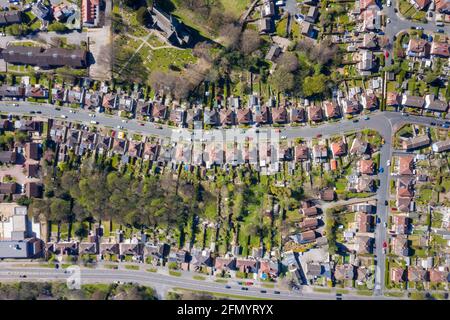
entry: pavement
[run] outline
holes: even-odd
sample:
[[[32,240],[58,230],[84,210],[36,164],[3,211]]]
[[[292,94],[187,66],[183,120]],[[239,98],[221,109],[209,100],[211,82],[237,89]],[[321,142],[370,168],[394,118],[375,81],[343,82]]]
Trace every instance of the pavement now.
[[[133,282],[142,285],[153,287],[157,292],[162,290],[166,291],[170,288],[210,292],[227,295],[244,296],[248,298],[256,298],[286,300],[336,300],[336,294],[313,292],[293,292],[285,290],[277,290],[276,294],[274,289],[258,288],[250,286],[246,286],[247,290],[242,290],[240,285],[230,282],[227,289],[227,285],[211,281],[190,279],[145,271],[127,270],[99,269],[81,268],[79,275],[67,273],[60,269],[42,268],[30,266],[26,267],[9,267],[7,266],[0,269],[0,282],[13,282],[22,281],[25,274],[27,281],[66,281],[70,278],[69,282],[73,279],[80,279],[80,284],[109,283],[117,283],[117,281],[125,283]],[[342,300],[370,300],[374,297],[348,294],[342,294]],[[377,299],[392,299],[387,297],[377,297]]]
[[[352,131],[356,132],[368,128],[375,130],[381,134],[385,141],[380,150],[381,155],[380,164],[385,169],[383,173],[379,173],[380,184],[377,194],[377,214],[381,221],[376,227],[375,251],[376,255],[375,296],[382,297],[384,290],[385,260],[382,245],[386,238],[386,229],[384,225],[388,218],[388,207],[384,202],[389,200],[389,190],[390,172],[389,167],[384,167],[386,163],[392,156],[392,144],[393,128],[398,127],[405,123],[429,125],[433,122],[438,125],[444,124],[445,120],[421,116],[404,116],[398,112],[377,111],[373,113],[365,120],[360,119],[356,122],[344,119],[336,123],[328,123],[312,127],[308,126],[300,127],[288,127],[280,129],[280,135],[285,135],[287,139],[304,138],[312,138],[320,134],[325,137]],[[91,112],[83,109],[78,109],[72,114],[70,108],[62,107],[61,110],[56,110],[55,106],[48,104],[38,104],[27,102],[9,102],[1,101],[0,106],[0,112],[21,115],[31,115],[29,111],[40,111],[39,116],[56,119],[62,119],[61,116],[66,116],[63,120],[75,122],[91,126],[91,121],[96,121],[97,125],[112,128],[119,126],[128,131],[163,138],[171,138],[178,129],[172,129],[166,126],[162,127],[149,122],[140,122],[136,120],[124,120],[116,116],[111,116],[104,114],[96,114],[95,118],[90,116]],[[223,133],[224,138],[228,138],[227,132],[234,129],[212,131]],[[291,294],[276,296],[280,298],[292,298]],[[210,136],[205,136],[206,142]],[[228,288],[225,292],[232,292]],[[197,281],[194,287],[198,288]],[[19,105],[14,107],[13,103]],[[257,292],[249,291],[253,294]]]
[[[393,38],[402,31],[409,30],[413,27],[422,27],[425,33],[434,33],[438,29],[443,29],[445,32],[445,34],[450,34],[450,26],[446,25],[442,27],[437,27],[435,23],[431,22],[427,23],[422,23],[410,20],[408,20],[400,14],[400,12],[398,9],[398,0],[392,0],[392,6],[390,7],[385,6],[381,8],[386,17],[392,21],[386,25],[384,32],[386,36],[388,36],[392,44],[394,43]],[[386,66],[391,66],[391,59],[386,59]],[[393,51],[393,44],[389,50],[390,57],[392,57]],[[395,8],[397,8],[397,13],[395,12]]]

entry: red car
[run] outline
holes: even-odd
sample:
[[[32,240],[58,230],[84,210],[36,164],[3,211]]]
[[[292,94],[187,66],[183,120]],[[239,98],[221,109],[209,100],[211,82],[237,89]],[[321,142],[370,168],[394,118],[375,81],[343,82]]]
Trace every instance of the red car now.
[[[387,244],[385,240],[383,243],[383,248],[386,248],[387,246]]]
[[[384,52],[386,60],[388,57],[389,59],[389,53],[390,52],[386,51]]]
[[[249,285],[253,285],[253,283],[251,282],[247,282],[244,284]]]
[[[144,123],[140,123],[140,126],[145,126],[145,124]]]

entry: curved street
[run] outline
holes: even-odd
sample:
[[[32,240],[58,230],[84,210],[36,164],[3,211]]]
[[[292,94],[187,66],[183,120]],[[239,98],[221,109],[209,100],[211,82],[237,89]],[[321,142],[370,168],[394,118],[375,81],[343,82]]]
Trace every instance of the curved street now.
[[[429,125],[433,122],[438,125],[445,124],[444,120],[421,116],[410,116],[406,117],[397,112],[383,112],[379,111],[371,114],[369,118],[365,120],[360,119],[356,122],[343,119],[339,122],[322,124],[315,127],[306,126],[300,127],[287,127],[280,129],[280,135],[285,135],[287,139],[304,138],[312,138],[320,134],[324,137],[369,128],[377,131],[381,134],[385,141],[380,150],[381,156],[380,163],[385,164],[392,156],[392,147],[391,143],[395,127],[397,128],[406,122],[416,124]],[[58,110],[52,105],[46,104],[37,104],[26,102],[12,103],[0,102],[0,112],[18,115],[31,115],[30,111],[39,112],[32,115],[49,118],[75,122],[87,125],[93,125],[90,121],[95,121],[97,125],[112,128],[120,127],[131,132],[163,138],[171,138],[174,132],[180,130],[160,126],[152,123],[133,120],[124,120],[118,117],[97,113],[94,119],[87,110],[79,109],[75,110],[63,107]],[[385,170],[383,173],[379,173],[380,184],[377,194],[377,213],[381,221],[376,226],[376,238],[375,242],[376,256],[375,296],[381,297],[384,291],[385,255],[381,246],[386,238],[386,229],[384,225],[388,218],[388,206],[384,205],[389,198],[389,170]],[[237,129],[217,129],[227,138],[227,130],[239,130]],[[208,135],[205,135],[203,142],[207,142]],[[194,287],[198,288],[198,281],[196,281]],[[285,298],[293,298],[289,293]],[[86,270],[87,275],[91,274]],[[162,279],[158,276],[158,281]]]

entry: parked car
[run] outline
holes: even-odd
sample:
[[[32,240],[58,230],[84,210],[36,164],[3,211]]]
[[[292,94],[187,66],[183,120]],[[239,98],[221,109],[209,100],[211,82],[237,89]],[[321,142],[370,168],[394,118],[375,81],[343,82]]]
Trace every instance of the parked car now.
[[[225,286],[226,289],[230,289],[232,287],[228,285]]]
[[[241,287],[241,290],[248,291],[248,288],[246,287]]]
[[[444,33],[446,32],[442,29],[437,29],[436,32],[439,33]]]
[[[280,291],[274,291],[274,294],[280,294]]]

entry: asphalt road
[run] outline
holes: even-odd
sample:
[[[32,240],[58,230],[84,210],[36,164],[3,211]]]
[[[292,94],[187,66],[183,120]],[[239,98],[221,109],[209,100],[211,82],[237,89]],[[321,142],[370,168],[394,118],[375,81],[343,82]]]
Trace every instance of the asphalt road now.
[[[229,284],[231,288],[227,289],[224,284],[213,282],[201,281],[192,279],[180,278],[159,273],[129,270],[119,270],[81,269],[80,276],[81,284],[106,283],[114,283],[118,281],[125,283],[131,282],[152,287],[156,285],[163,285],[172,288],[181,288],[191,290],[202,291],[258,298],[289,300],[336,300],[335,294],[310,292],[306,293],[297,293],[284,290],[279,290],[279,294],[274,294],[274,289],[258,288],[247,286],[248,290],[242,290],[240,285],[234,284]],[[0,281],[25,281],[19,275],[26,275],[26,281],[66,281],[70,274],[65,274],[63,270],[59,270],[47,268],[36,268],[32,267],[18,268],[6,268],[0,269]],[[352,300],[367,300],[372,297],[357,295],[343,294],[341,298]],[[261,289],[267,292],[261,294]]]
[[[441,27],[437,27],[434,22],[424,23],[408,20],[400,15],[399,10],[396,14],[395,9],[396,7],[398,10],[398,0],[392,0],[392,6],[390,7],[384,6],[382,9],[386,17],[392,21],[388,24],[387,23],[384,31],[386,36],[388,36],[392,45],[388,51],[391,58],[386,60],[386,66],[390,66],[393,53],[393,38],[402,31],[409,30],[413,27],[422,27],[426,33],[434,33],[438,29],[443,29],[445,32],[445,34],[450,34],[450,26],[446,24],[445,26]]]
[[[311,138],[320,134],[324,137],[352,131],[359,131],[369,127],[377,131],[385,138],[385,143],[381,148],[380,166],[384,167],[384,172],[377,175],[380,180],[380,186],[377,192],[378,199],[377,206],[377,213],[381,221],[376,227],[375,249],[377,264],[375,280],[375,293],[378,297],[382,296],[384,290],[385,256],[382,245],[386,238],[386,231],[384,224],[388,217],[388,208],[384,203],[388,201],[389,191],[389,168],[385,166],[392,154],[392,146],[393,126],[398,126],[405,122],[424,125],[429,125],[433,122],[438,125],[443,125],[444,120],[420,116],[403,116],[397,112],[374,112],[367,121],[361,119],[357,122],[342,119],[340,122],[323,124],[316,127],[305,126],[301,127],[289,127],[281,129],[280,135],[285,135],[287,139],[301,138]],[[62,108],[57,111],[53,105],[33,104],[26,102],[16,102],[20,106],[14,106],[8,102],[0,102],[0,112],[23,115],[33,111],[42,111],[39,116],[62,119],[61,115],[67,116],[64,120],[79,122],[87,125],[91,125],[90,121],[96,121],[99,125],[114,128],[122,125],[127,131],[167,138],[171,138],[175,129],[165,127],[159,130],[156,125],[147,122],[143,127],[137,120],[129,120],[124,123],[121,118],[102,114],[97,114],[95,118],[89,116],[90,112],[78,109],[75,113],[71,113],[69,108]],[[291,293],[286,296],[280,295],[279,298],[293,298]],[[191,288],[198,288],[198,282],[196,282]],[[227,130],[214,130],[222,133]],[[222,289],[227,292],[231,290]],[[159,274],[156,280],[160,279]],[[244,293],[247,295],[251,291]]]

